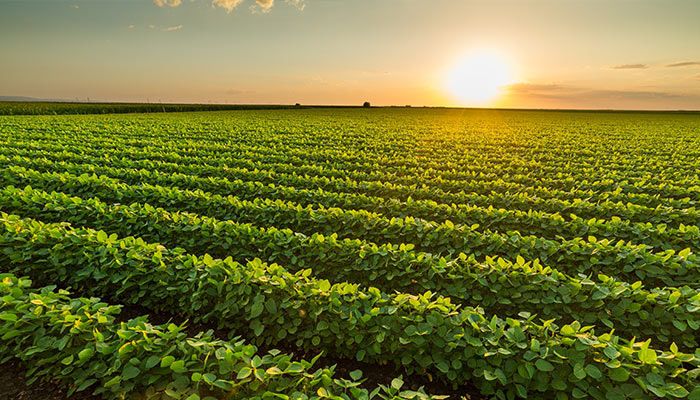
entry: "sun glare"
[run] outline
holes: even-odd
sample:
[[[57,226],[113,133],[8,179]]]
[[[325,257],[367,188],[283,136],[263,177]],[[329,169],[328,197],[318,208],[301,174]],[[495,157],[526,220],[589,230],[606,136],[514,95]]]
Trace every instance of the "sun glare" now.
[[[513,77],[509,62],[497,52],[483,51],[469,54],[459,60],[448,74],[447,79],[447,88],[454,98],[464,105],[486,105],[493,101],[501,94],[503,87],[513,82]]]

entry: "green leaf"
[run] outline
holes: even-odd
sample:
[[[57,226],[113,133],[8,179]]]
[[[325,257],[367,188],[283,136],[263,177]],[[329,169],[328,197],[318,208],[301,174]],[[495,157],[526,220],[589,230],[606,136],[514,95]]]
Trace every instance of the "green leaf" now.
[[[183,373],[187,371],[185,367],[185,361],[183,360],[178,360],[173,362],[170,366],[170,369],[175,372],[178,373]]]
[[[211,255],[207,253],[203,256],[202,261],[205,265],[210,267],[214,264],[214,260]]]
[[[253,299],[253,303],[251,307],[251,318],[257,318],[260,314],[261,316],[263,309],[264,311],[264,296],[262,295],[258,295]]]
[[[76,389],[76,392],[80,392],[86,389],[91,386],[97,382],[97,379],[86,379],[86,380],[79,384]]]
[[[448,363],[446,361],[442,360],[436,364],[437,369],[444,373],[446,373],[448,372],[450,368]]]
[[[630,374],[628,370],[627,370],[623,367],[619,367],[621,368],[616,368],[609,371],[609,375],[612,380],[619,382],[624,382],[628,380]]]
[[[570,336],[575,334],[577,332],[569,325],[565,325],[561,328],[560,333],[563,335]]]
[[[87,348],[82,350],[78,353],[78,357],[81,362],[86,360],[90,358],[94,354],[94,350],[91,348]]]
[[[588,375],[597,380],[598,380],[602,377],[602,373],[601,372],[595,365],[589,364],[590,365],[586,365],[585,370]]]
[[[492,381],[497,379],[496,375],[491,371],[487,369],[486,368],[483,372],[484,374],[484,378],[488,381]]]
[[[16,322],[18,318],[17,319],[17,315],[7,312],[2,312],[4,313],[0,313],[0,320],[1,320],[12,322]]]
[[[107,388],[119,384],[121,381],[121,376],[116,376],[104,384],[104,387]]]
[[[354,380],[356,380],[356,381],[361,379],[363,375],[363,372],[360,370],[354,370],[349,373],[350,377]]]
[[[240,369],[237,375],[237,379],[240,380],[244,379],[250,376],[252,372],[252,369],[248,367],[244,367]]]
[[[535,363],[535,367],[539,370],[545,372],[553,371],[554,370],[554,366],[548,361],[543,359],[538,359]]]
[[[678,353],[678,347],[675,342],[672,342],[670,346],[670,351],[675,354],[676,353]]]
[[[647,364],[655,364],[657,360],[657,355],[656,353],[653,349],[643,348],[638,351],[638,356],[641,362]]]
[[[139,375],[141,371],[140,370],[139,368],[131,364],[127,364],[124,368],[123,372],[122,373],[122,377],[124,381],[131,379]]]
[[[683,398],[687,396],[689,393],[684,387],[676,383],[672,383],[665,384],[664,388],[667,394],[671,395],[671,396],[679,398]]]
[[[167,367],[169,367],[175,360],[176,359],[172,356],[166,356],[161,359],[161,361],[160,366],[164,368]]]
[[[700,400],[700,386],[698,387],[696,387],[688,396],[688,400]]]
[[[146,369],[150,369],[157,365],[160,360],[161,359],[157,356],[153,355],[147,359],[145,363],[145,367]]]
[[[609,359],[616,359],[618,356],[619,358],[620,353],[618,350],[611,346],[609,346],[605,348],[603,352]]]

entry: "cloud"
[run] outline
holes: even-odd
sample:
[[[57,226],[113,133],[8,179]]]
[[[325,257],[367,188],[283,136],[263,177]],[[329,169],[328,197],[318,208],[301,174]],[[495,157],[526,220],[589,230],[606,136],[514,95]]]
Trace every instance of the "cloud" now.
[[[646,64],[620,64],[622,65],[618,65],[612,66],[612,69],[647,69],[649,66]]]
[[[273,8],[275,0],[255,0],[255,4],[251,5],[250,9],[253,13],[257,13],[259,11],[263,13],[267,13]],[[284,0],[286,4],[290,5],[302,11],[305,8],[305,4],[304,0]]]
[[[700,66],[700,61],[688,61],[684,62],[680,62],[669,64],[665,67],[677,67],[696,66]]]
[[[228,13],[231,13],[246,0],[212,0],[211,2],[212,6],[222,8]],[[255,0],[250,9],[254,12],[260,11],[263,13],[269,12],[274,6],[276,0]],[[159,7],[177,7],[182,4],[182,0],[153,0],[154,4]],[[304,0],[284,0],[285,3],[301,10],[305,9],[305,4]]]
[[[161,7],[167,7],[165,6],[172,7],[177,7],[182,4],[182,0],[153,0],[153,2],[156,6]]]
[[[532,98],[552,99],[561,100],[573,99],[582,100],[594,100],[598,101],[607,100],[643,100],[680,99],[687,96],[671,92],[657,91],[631,90],[619,90],[597,89],[556,84],[547,84],[517,83],[507,87],[507,91],[511,94],[517,96],[526,96]]]
[[[569,92],[573,89],[557,84],[544,84],[522,83],[516,83],[510,85],[506,88],[509,93],[517,95],[525,95],[539,97],[555,97],[561,93]]]
[[[285,0],[286,3],[297,8],[297,9],[302,10],[304,9],[306,5],[304,1],[305,0]]]
[[[646,100],[669,99],[680,98],[684,96],[676,93],[653,91],[622,90],[591,90],[587,92],[588,96],[593,98],[628,99]]]
[[[183,26],[181,23],[180,25],[167,27],[163,29],[162,30],[162,31],[167,32],[171,32],[180,30],[184,27]]]
[[[79,5],[75,4],[74,4],[70,6],[72,7],[71,8],[75,9],[79,9]]]
[[[266,13],[270,11],[270,10],[274,5],[274,0],[256,0],[256,5],[261,9],[263,13]]]
[[[130,29],[134,29],[135,27],[135,25],[131,24],[133,25],[130,25],[126,28]]]
[[[213,0],[211,5],[225,9],[227,13],[231,12],[240,5],[243,1],[244,0]]]

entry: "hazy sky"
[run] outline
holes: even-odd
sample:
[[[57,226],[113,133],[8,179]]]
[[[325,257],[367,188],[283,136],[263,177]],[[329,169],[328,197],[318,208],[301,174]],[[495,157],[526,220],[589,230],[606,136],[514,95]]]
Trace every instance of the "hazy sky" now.
[[[20,0],[0,0],[0,96],[132,101],[257,103],[357,104],[367,99],[375,104],[472,105],[516,107],[591,108],[700,109],[700,0],[675,1],[573,0],[528,1],[524,0],[307,0],[303,1],[263,0]],[[471,72],[456,67],[465,56],[482,53],[497,54],[508,69],[508,83],[499,82],[499,94],[479,104],[457,96],[447,77]]]

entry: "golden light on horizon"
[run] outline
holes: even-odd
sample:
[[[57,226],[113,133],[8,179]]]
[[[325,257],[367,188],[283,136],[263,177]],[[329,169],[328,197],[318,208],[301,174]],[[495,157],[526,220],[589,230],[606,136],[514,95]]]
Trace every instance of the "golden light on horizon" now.
[[[511,64],[505,57],[494,51],[479,51],[468,54],[459,60],[452,68],[446,78],[446,86],[451,95],[462,105],[468,105],[481,106],[490,104],[501,95],[505,86],[514,82],[514,78]]]

